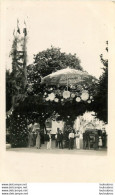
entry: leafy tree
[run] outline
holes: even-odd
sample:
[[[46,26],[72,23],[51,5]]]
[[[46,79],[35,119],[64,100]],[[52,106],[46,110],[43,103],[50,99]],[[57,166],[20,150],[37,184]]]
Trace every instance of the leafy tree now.
[[[30,122],[34,120],[35,122],[39,122],[41,127],[41,128],[45,128],[45,122],[47,118],[51,117],[54,112],[54,111],[59,112],[60,109],[63,109],[59,106],[62,106],[61,103],[58,104],[50,102],[46,102],[44,99],[44,93],[50,93],[50,87],[43,85],[40,84],[41,80],[41,78],[57,70],[62,69],[68,67],[75,68],[79,70],[83,70],[81,66],[80,65],[80,60],[74,55],[70,54],[62,53],[59,48],[57,48],[51,47],[51,48],[44,51],[40,52],[36,55],[34,55],[34,63],[32,64],[27,66],[27,88],[26,92],[27,96],[23,102],[21,101],[19,105],[15,110],[15,112],[17,111],[18,113],[22,112],[26,114],[30,121]],[[54,88],[57,89],[57,86]],[[57,111],[56,107],[57,108],[59,109]]]
[[[106,124],[108,121],[108,60],[103,58],[103,56],[101,53],[100,57],[101,61],[103,64],[103,74],[100,76],[99,81],[97,88],[97,92],[95,97],[94,100],[93,110],[96,112],[96,117],[100,119],[101,120],[103,120]],[[107,45],[106,50],[108,53],[108,41],[106,43]]]
[[[80,64],[80,60],[75,56],[77,55],[68,54],[61,52],[59,48],[56,48],[52,47],[35,55],[34,56],[34,63],[28,66],[27,67],[27,83],[28,83],[27,87],[27,91],[28,95],[24,102],[24,106],[21,105],[20,109],[25,107],[27,114],[27,109],[31,112],[30,116],[40,123],[40,125],[44,127],[45,122],[47,118],[57,115],[56,119],[65,121],[69,123],[71,122],[73,124],[77,116],[84,113],[88,108],[90,104],[84,102],[78,103],[74,99],[70,99],[70,101],[64,102],[66,103],[61,102],[61,98],[59,94],[56,95],[56,98],[60,99],[58,103],[49,101],[47,102],[45,101],[45,97],[50,93],[54,91],[59,91],[59,93],[65,89],[65,87],[53,86],[42,85],[40,84],[41,78],[58,70],[69,67],[72,68],[83,71],[83,69]],[[87,89],[92,92],[92,96],[94,92],[95,82],[93,85],[92,83],[92,79],[97,80],[93,77],[90,77],[86,84],[85,89]],[[81,90],[83,88],[82,84],[78,86],[78,83],[76,89],[74,89],[69,88],[69,91]],[[80,87],[80,89],[77,88]]]
[[[13,84],[10,72],[7,70],[6,73],[6,111],[9,111],[12,106],[12,96],[14,87]]]
[[[15,120],[22,120],[21,126],[20,127],[21,131],[19,131],[18,125],[17,128],[15,122],[11,125],[12,129],[17,129],[14,131],[18,132],[15,134],[16,138],[18,134],[19,140],[18,138],[18,142],[14,143],[17,139],[13,138],[12,139],[13,146],[23,146],[24,140],[27,141],[27,133],[24,132],[28,132],[28,129],[24,127],[24,131],[23,134],[22,135],[23,123],[23,119],[24,121],[28,121],[28,125],[30,123],[38,122],[40,125],[41,129],[45,129],[45,123],[48,118],[50,118],[58,120],[62,120],[71,125],[72,126],[77,116],[82,115],[85,111],[89,109],[90,105],[88,102],[76,102],[75,98],[71,98],[63,103],[61,100],[60,92],[62,93],[63,91],[66,87],[53,86],[41,85],[41,78],[51,73],[64,68],[68,67],[80,70],[82,71],[83,69],[80,64],[80,60],[75,56],[77,55],[68,54],[61,52],[59,48],[56,48],[52,47],[35,55],[34,56],[34,63],[25,67],[27,68],[26,73],[27,71],[27,84],[23,94],[22,93],[22,97],[17,100],[17,103],[13,112],[13,116],[15,116]],[[74,89],[69,87],[69,91],[74,92],[76,92],[76,90],[80,92],[82,89],[89,90],[92,95],[93,95],[95,86],[95,82],[92,82],[92,79],[97,80],[93,77],[90,77],[86,84],[82,83],[79,85],[77,84]],[[53,91],[57,91],[56,97],[59,101],[58,102],[52,101],[46,101],[46,97]],[[13,135],[16,132],[12,131]],[[13,84],[10,88],[12,89]],[[13,80],[11,83],[14,82]],[[16,82],[16,77],[15,80]]]
[[[38,53],[37,55],[34,55],[34,64],[36,67],[36,68],[41,76],[43,77],[52,73],[52,72],[56,72],[56,71],[67,67],[74,68],[78,70],[83,70],[83,69],[80,64],[80,61],[78,57],[76,57],[76,54],[72,55],[73,54],[66,54],[65,52],[61,52],[60,48],[56,48],[51,46],[51,48]]]

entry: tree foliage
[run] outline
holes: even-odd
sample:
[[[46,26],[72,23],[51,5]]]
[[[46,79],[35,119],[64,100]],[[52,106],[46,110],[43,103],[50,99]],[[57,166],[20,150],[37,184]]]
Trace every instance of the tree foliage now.
[[[99,81],[97,88],[97,93],[94,100],[94,105],[93,109],[96,113],[96,117],[100,119],[101,120],[103,120],[106,124],[108,121],[108,60],[103,58],[103,56],[101,53],[100,57],[101,61],[103,64],[103,74],[100,76]],[[108,53],[108,47],[107,45],[106,50]],[[106,42],[107,44],[108,46],[108,42]]]
[[[39,54],[34,55],[34,64],[36,67],[40,75],[43,77],[47,75],[53,73],[51,72],[56,72],[58,70],[63,69],[67,67],[75,68],[75,69],[79,70],[83,70],[83,69],[80,64],[80,61],[78,57],[76,57],[76,54],[72,55],[73,54],[66,54],[65,52],[61,52],[60,48],[51,47],[51,48],[38,53]]]
[[[41,78],[51,73],[64,68],[68,67],[73,68],[79,70],[83,70],[80,64],[80,60],[75,56],[77,55],[68,54],[61,52],[59,48],[50,47],[51,48],[38,53],[39,54],[34,55],[34,62],[26,67],[27,77],[27,84],[23,91],[22,96],[18,98],[17,103],[13,112],[14,117],[17,122],[17,126],[13,118],[10,125],[12,129],[11,134],[13,133],[12,140],[13,146],[23,146],[25,141],[27,144],[27,134],[28,130],[26,126],[23,130],[23,119],[29,122],[28,124],[36,122],[40,124],[42,130],[45,128],[45,122],[48,118],[52,118],[52,120],[56,119],[57,120],[62,120],[69,124],[73,125],[74,122],[77,116],[82,115],[85,111],[89,109],[90,105],[86,102],[80,101],[82,102],[76,102],[75,98],[71,99],[70,97],[70,101],[65,101],[65,103],[61,102],[60,91],[64,91],[65,85],[64,87],[54,86],[41,85]],[[8,94],[6,100],[8,106],[6,107],[9,109],[12,103],[11,103],[9,98],[18,93],[17,84],[16,84],[18,77],[14,79],[12,76],[13,73],[7,75],[7,90]],[[45,101],[46,96],[53,91],[57,91],[56,98],[58,98],[60,102],[55,102]],[[88,86],[84,85],[84,86],[77,86],[78,91],[82,90],[83,87],[87,90],[88,87],[93,96],[95,85],[91,84],[93,76],[89,82]],[[15,143],[17,135],[19,138],[19,144]],[[21,121],[22,119],[22,123],[20,122],[20,127],[21,131],[19,133],[19,121]],[[68,88],[71,91],[76,89]],[[19,89],[21,91],[21,84]],[[14,129],[17,133],[15,135]],[[22,88],[23,90],[23,85]]]

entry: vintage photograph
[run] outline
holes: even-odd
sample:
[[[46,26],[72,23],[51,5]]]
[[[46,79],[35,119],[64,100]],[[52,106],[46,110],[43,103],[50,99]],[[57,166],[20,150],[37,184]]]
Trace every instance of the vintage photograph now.
[[[51,4],[48,8],[51,14],[44,14],[45,4],[42,10],[40,9],[38,3],[38,8],[31,14],[30,8],[24,8],[27,12],[22,18],[20,13],[14,18],[11,14],[12,28],[8,33],[9,39],[9,52],[6,69],[6,148],[9,150],[24,150],[36,152],[50,150],[50,152],[68,152],[70,150],[84,150],[84,154],[89,149],[92,154],[95,150],[101,153],[105,153],[107,149],[107,139],[108,133],[106,128],[108,113],[108,108],[107,104],[108,98],[108,60],[107,56],[108,50],[108,33],[106,24],[95,17],[96,18],[91,17],[89,11],[90,7],[85,6],[86,18],[82,22],[78,19],[81,13],[77,12],[78,8],[76,6],[68,17],[68,13],[65,9],[53,10]],[[13,8],[9,7],[7,13],[11,12]],[[88,18],[89,20],[87,25],[84,24]],[[97,25],[99,25],[100,30],[97,29]]]
[[[14,163],[16,167],[21,163],[22,169],[27,171],[26,165],[30,167],[33,166],[33,171],[35,175],[37,163],[41,158],[45,158],[43,165],[51,155],[64,160],[64,156],[77,159],[78,164],[74,165],[79,169],[79,164],[87,161],[86,166],[96,159],[102,158],[103,163],[107,156],[109,131],[108,128],[108,64],[109,42],[109,18],[107,13],[109,12],[109,4],[95,1],[94,2],[88,1],[84,2],[76,1],[65,1],[61,2],[57,1],[33,1],[13,2],[6,3],[4,7],[5,19],[5,65],[5,85],[6,115],[5,146],[7,159],[14,158]],[[59,165],[68,166],[70,171],[71,163],[66,165],[67,161],[61,164],[61,160]],[[37,181],[37,176],[34,175],[34,181]],[[23,160],[19,162],[14,156],[16,155],[19,160]],[[64,181],[65,176],[62,176],[62,180]],[[10,159],[8,164],[12,165]],[[81,180],[82,176],[76,178]],[[40,181],[45,181],[42,177]],[[93,174],[89,172],[90,177]]]

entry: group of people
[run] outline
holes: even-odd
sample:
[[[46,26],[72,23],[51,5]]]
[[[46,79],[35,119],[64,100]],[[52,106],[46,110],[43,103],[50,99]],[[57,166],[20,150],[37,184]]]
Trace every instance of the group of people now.
[[[63,133],[59,128],[57,128],[57,132],[54,139],[55,139],[55,147],[61,149],[65,148],[72,149],[77,148],[75,149],[80,149],[81,147],[84,149],[90,149],[92,146],[94,149],[98,149],[100,147],[105,147],[106,143],[106,138],[105,133],[102,133],[102,136],[99,136],[98,131],[95,131],[92,135],[91,133],[86,131],[86,132],[81,135],[80,131],[79,130],[75,131],[72,128],[68,133],[68,135],[66,132],[66,137]],[[46,143],[46,148],[51,150],[52,142],[51,130],[47,130],[45,134],[43,136],[41,133],[39,129],[38,128],[37,132],[30,132],[29,134],[28,141],[28,145],[29,147],[34,146],[36,146],[37,149],[40,149],[42,143]]]
[[[30,147],[34,147],[35,145],[37,149],[40,149],[41,148],[41,144],[43,144],[46,140],[47,144],[47,149],[51,149],[51,135],[50,131],[47,131],[45,135],[45,136],[41,133],[39,129],[35,130],[37,131],[30,131],[28,137],[28,146]]]
[[[69,133],[67,138],[65,140],[65,137],[62,132],[63,131],[59,130],[59,127],[55,136],[55,142],[56,148],[58,148],[63,149],[65,146],[65,142],[67,139],[69,143],[68,144],[69,149],[73,149],[74,147],[74,141],[76,138],[76,148],[79,149],[80,149],[80,135],[78,130],[75,134],[73,129],[72,131],[71,129],[71,132]]]
[[[101,130],[97,130],[93,132],[87,131],[83,133],[83,149],[90,149],[91,147],[91,145],[94,149],[105,148],[107,147],[107,135],[105,130],[103,128],[102,132]]]

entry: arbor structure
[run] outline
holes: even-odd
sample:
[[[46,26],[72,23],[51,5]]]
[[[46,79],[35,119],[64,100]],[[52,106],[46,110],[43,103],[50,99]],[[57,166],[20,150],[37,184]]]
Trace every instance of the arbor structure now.
[[[53,116],[55,118],[56,113],[61,109],[60,107],[61,103],[57,104],[56,102],[47,102],[45,98],[46,94],[48,94],[55,89],[56,90],[58,90],[58,85],[53,88],[49,87],[45,85],[41,85],[41,78],[49,74],[50,73],[54,72],[59,69],[61,69],[68,66],[69,65],[70,67],[82,70],[82,67],[80,65],[80,60],[74,55],[70,54],[62,53],[59,48],[57,48],[51,47],[51,48],[44,51],[40,52],[36,55],[34,55],[34,63],[32,64],[27,66],[27,91],[26,89],[27,96],[23,102],[20,102],[19,106],[15,109],[19,112],[23,112],[29,116],[26,117],[28,117],[30,121],[39,122],[42,129],[43,127],[44,129],[46,119]],[[56,107],[57,108],[59,109],[57,111]]]
[[[64,90],[66,89],[66,86],[52,85],[54,86],[48,86],[47,83],[43,85],[42,86],[40,82],[42,77],[46,76],[51,73],[61,69],[69,67],[72,68],[83,71],[83,69],[80,64],[80,60],[75,55],[62,53],[60,49],[58,48],[51,47],[51,48],[44,51],[40,52],[36,55],[34,55],[34,63],[28,66],[27,67],[27,84],[28,82],[27,89],[28,97],[25,99],[24,104],[24,108],[21,103],[21,105],[19,108],[23,107],[23,110],[26,109],[26,113],[31,113],[30,115],[33,119],[31,120],[35,120],[40,123],[41,126],[44,127],[45,122],[47,118],[51,117],[52,119],[54,118],[57,120],[62,120],[72,124],[72,126],[74,122],[76,118],[76,117],[84,113],[89,107],[90,103],[92,103],[92,99],[95,92],[94,88],[95,88],[96,83],[96,79],[93,77],[90,78],[84,86],[81,82],[81,84],[74,86],[69,86],[69,90],[71,93],[71,97],[67,98],[68,99],[63,99],[62,95]],[[77,102],[76,97],[74,94],[82,91],[85,90],[89,90],[92,95],[88,102],[82,102],[84,101],[79,102],[79,97]],[[54,95],[55,93],[55,100],[53,101],[49,101],[52,99],[48,99],[49,96]]]
[[[40,124],[40,128],[43,133],[45,128],[45,123],[48,118],[51,118],[57,120],[61,120],[65,121],[67,125],[73,126],[73,124],[77,116],[81,115],[87,110],[88,110],[93,100],[93,96],[95,92],[96,79],[93,77],[85,84],[69,86],[68,90],[71,92],[71,96],[67,98],[62,98],[63,91],[66,89],[66,86],[48,86],[47,83],[41,86],[41,79],[51,73],[68,67],[83,71],[83,69],[80,64],[80,60],[75,56],[77,55],[67,54],[63,52],[58,48],[51,47],[51,48],[38,53],[38,54],[34,55],[34,60],[33,64],[27,66],[23,66],[22,71],[27,74],[21,75],[20,81],[26,81],[21,89],[24,87],[23,93],[21,95],[18,93],[17,97],[19,97],[15,104],[15,108],[13,111],[12,117],[9,118],[12,120],[22,121],[22,122],[17,123],[18,125],[14,122],[11,126],[12,132],[11,130],[13,136],[15,134],[13,141],[12,139],[13,146],[24,146],[24,143],[27,143],[27,136],[28,128],[23,127],[23,119],[26,120],[25,124],[28,125],[28,124],[36,122]],[[79,97],[76,98],[75,93],[80,93],[84,90],[90,92],[91,96],[92,97],[88,97],[88,102],[80,101]],[[55,101],[51,101],[47,98],[52,95],[50,94],[55,94]],[[16,79],[17,81],[18,76],[16,76],[13,82],[17,92],[17,85],[15,85]],[[18,67],[18,70],[15,70],[19,76],[20,75],[21,68]],[[19,60],[15,63],[18,65]],[[19,141],[21,139],[26,141]],[[18,136],[18,140],[15,138]],[[13,72],[10,74],[13,74],[14,70]]]

